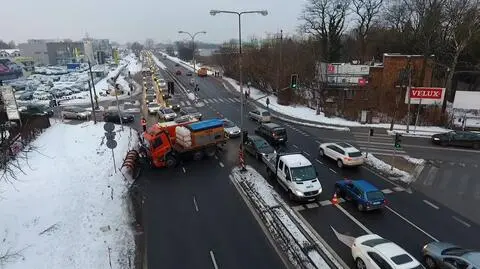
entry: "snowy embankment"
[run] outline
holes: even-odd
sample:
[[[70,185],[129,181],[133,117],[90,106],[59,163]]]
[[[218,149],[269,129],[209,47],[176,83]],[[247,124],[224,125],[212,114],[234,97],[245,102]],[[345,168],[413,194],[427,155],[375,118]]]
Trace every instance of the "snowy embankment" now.
[[[167,70],[167,68],[156,56],[152,54],[152,57],[156,65],[160,67],[161,69],[166,70]]]
[[[241,172],[239,168],[233,168],[230,178],[239,191],[246,197],[255,209],[273,238],[280,246],[282,250],[293,264],[305,268],[315,268],[319,269],[336,268],[343,268],[337,260],[332,255],[297,216],[295,212],[289,207],[275,191],[269,183],[256,171],[247,165],[247,172]]]
[[[129,263],[134,261],[135,246],[133,233],[130,226],[133,220],[128,211],[128,198],[127,191],[129,183],[120,172],[114,172],[111,150],[106,147],[104,135],[103,124],[94,125],[91,121],[80,125],[55,124],[38,137],[31,145],[33,150],[28,155],[28,160],[20,160],[19,166],[23,168],[24,172],[16,171],[17,179],[7,183],[4,179],[0,183],[1,198],[0,207],[2,214],[0,255],[9,254],[9,258],[0,262],[5,269],[43,268],[55,269],[72,268],[127,268]],[[114,149],[117,167],[120,167],[126,152],[138,143],[137,133],[129,128],[122,132],[117,125],[115,134],[118,146]]]
[[[300,119],[307,119],[313,122],[317,122],[321,124],[349,127],[365,127],[382,128],[386,129],[390,128],[390,124],[365,124],[336,117],[326,117],[322,111],[318,116],[315,110],[310,108],[298,105],[299,106],[282,106],[277,103],[277,97],[273,95],[267,96],[270,100],[269,108],[278,113],[283,115]],[[420,126],[415,129],[417,133],[425,132],[437,133],[447,132],[451,130],[439,127]],[[254,99],[263,97],[267,94],[253,87],[249,87],[250,91],[250,98]],[[236,80],[226,77],[222,78],[229,83],[237,92],[240,92],[240,88],[239,84]],[[394,130],[400,132],[406,130],[406,125],[395,124]],[[264,106],[266,97],[260,101]],[[244,90],[249,88],[244,87]]]

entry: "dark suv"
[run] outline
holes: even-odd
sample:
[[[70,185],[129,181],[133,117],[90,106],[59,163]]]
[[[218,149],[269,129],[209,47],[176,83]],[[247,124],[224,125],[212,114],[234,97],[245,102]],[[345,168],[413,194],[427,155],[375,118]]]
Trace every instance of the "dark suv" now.
[[[272,144],[284,144],[288,141],[287,133],[286,129],[278,124],[274,123],[265,123],[258,126],[255,130],[255,134],[262,136],[264,138]]]

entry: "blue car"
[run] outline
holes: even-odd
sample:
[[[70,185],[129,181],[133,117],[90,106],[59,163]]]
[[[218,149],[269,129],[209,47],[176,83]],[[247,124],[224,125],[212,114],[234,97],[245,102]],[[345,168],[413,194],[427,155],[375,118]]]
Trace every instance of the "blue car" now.
[[[350,180],[340,180],[335,183],[335,188],[336,194],[348,201],[352,201],[356,204],[359,211],[367,211],[379,209],[383,208],[386,204],[386,200],[383,192],[369,182],[365,180]]]

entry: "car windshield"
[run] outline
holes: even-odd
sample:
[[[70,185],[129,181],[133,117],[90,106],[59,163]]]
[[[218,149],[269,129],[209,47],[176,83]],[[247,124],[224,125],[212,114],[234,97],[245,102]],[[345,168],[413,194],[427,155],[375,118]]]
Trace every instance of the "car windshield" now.
[[[174,99],[170,99],[169,102],[171,104],[177,104],[180,102],[178,100]]]
[[[284,129],[276,129],[272,132],[276,135],[284,135],[286,134],[286,130]]]
[[[224,128],[231,128],[235,127],[235,124],[233,122],[229,121],[224,121]]]
[[[159,107],[159,104],[155,103],[152,103],[148,104],[148,107],[151,108],[155,107]]]
[[[314,167],[310,165],[310,166],[299,167],[291,168],[290,169],[293,181],[302,181],[311,180],[316,178],[316,171]]]
[[[163,113],[166,114],[171,114],[175,112],[171,109],[169,108],[168,108],[164,109],[163,108]]]
[[[380,191],[371,191],[366,193],[368,201],[369,200],[379,200],[384,199],[384,196],[382,192]]]

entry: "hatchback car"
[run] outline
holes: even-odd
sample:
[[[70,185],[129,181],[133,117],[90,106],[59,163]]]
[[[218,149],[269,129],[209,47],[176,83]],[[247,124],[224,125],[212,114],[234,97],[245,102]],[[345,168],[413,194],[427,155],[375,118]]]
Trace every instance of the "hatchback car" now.
[[[465,249],[453,244],[448,243],[444,242],[434,242],[427,244],[423,247],[422,252],[426,265],[429,269],[438,268],[470,269],[480,268],[480,251],[476,250]]]
[[[261,160],[263,156],[266,156],[275,153],[274,149],[266,140],[259,136],[253,135],[249,135],[245,140],[244,144],[245,150],[248,153],[254,156],[259,160]]]
[[[167,85],[165,80],[163,79],[158,79],[159,87],[163,88],[167,87],[165,86]]]
[[[54,115],[54,111],[49,107],[45,105],[37,104],[31,104],[24,107],[20,107],[18,110],[21,116],[46,116],[51,117]]]
[[[241,135],[241,131],[239,127],[237,126],[231,121],[227,119],[223,119],[224,125],[224,130],[226,137],[233,138],[238,137]]]
[[[396,244],[375,234],[369,234],[367,235],[361,236],[355,239],[351,247],[352,256],[358,269],[383,269],[387,268],[396,269],[402,269],[406,268],[413,269],[422,269],[423,267],[418,260],[415,259],[412,255],[408,253],[402,248]]]
[[[190,115],[190,116],[199,120],[201,120],[203,115],[195,108],[193,107],[188,106],[190,107],[184,107],[180,109],[179,113],[181,116]]]
[[[265,123],[258,126],[255,130],[255,134],[261,136],[271,143],[274,144],[284,144],[287,142],[288,138],[286,129],[278,124],[274,123]]]
[[[353,146],[347,143],[342,142],[338,143],[324,143],[319,145],[318,153],[319,157],[327,157],[337,162],[337,167],[341,168],[345,166],[361,166],[364,162],[364,158],[361,152]]]
[[[71,119],[86,120],[90,118],[91,116],[91,112],[86,110],[85,108],[77,107],[63,107],[61,113],[62,118],[67,119]]]
[[[336,194],[348,201],[355,203],[359,211],[369,211],[383,208],[386,204],[386,200],[383,192],[369,182],[365,180],[350,180],[340,180],[335,183],[335,190]]]
[[[104,113],[104,121],[106,122],[119,123],[117,124],[124,123],[129,123],[133,122],[135,118],[134,115],[127,113],[121,113],[122,122],[121,120],[120,122],[120,116],[118,112],[119,111],[108,111]]]
[[[177,115],[171,108],[160,108],[157,113],[158,113],[159,118],[162,120],[169,121],[174,119],[178,116]]]

